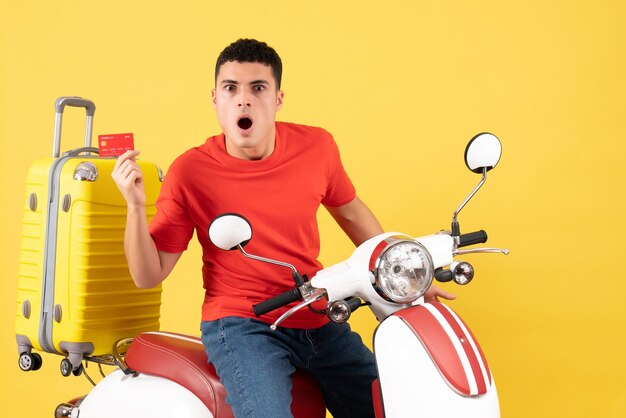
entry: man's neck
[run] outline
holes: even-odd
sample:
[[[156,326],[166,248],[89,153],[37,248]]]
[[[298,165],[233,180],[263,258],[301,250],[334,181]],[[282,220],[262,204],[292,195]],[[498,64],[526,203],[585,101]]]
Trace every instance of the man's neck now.
[[[263,145],[256,147],[238,147],[236,146],[226,139],[225,140],[225,144],[227,153],[232,156],[244,160],[255,161],[264,159],[270,156],[274,152],[275,146],[275,137],[273,140],[264,142]]]

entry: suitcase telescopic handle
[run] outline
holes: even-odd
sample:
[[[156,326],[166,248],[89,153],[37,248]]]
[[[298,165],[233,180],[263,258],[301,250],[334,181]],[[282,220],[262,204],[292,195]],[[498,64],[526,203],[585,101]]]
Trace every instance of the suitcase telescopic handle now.
[[[84,147],[91,147],[91,141],[93,126],[93,118],[95,111],[95,104],[90,100],[74,96],[66,96],[60,97],[55,101],[55,114],[56,112],[53,146],[53,157],[58,158],[60,154],[60,143],[62,127],[62,119],[64,110],[66,106],[77,107],[82,107],[86,109],[86,125],[85,132]]]

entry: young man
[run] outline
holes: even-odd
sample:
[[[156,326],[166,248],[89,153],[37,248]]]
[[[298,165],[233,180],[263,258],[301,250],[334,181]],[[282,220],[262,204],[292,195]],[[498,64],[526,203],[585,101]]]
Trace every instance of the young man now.
[[[153,287],[166,278],[187,246],[195,230],[203,251],[203,276],[206,293],[202,311],[202,339],[209,357],[228,392],[228,401],[237,417],[290,417],[291,375],[296,368],[307,368],[320,385],[328,407],[334,417],[372,417],[371,384],[376,374],[373,356],[349,326],[330,323],[324,316],[303,309],[285,321],[274,333],[267,326],[289,308],[282,308],[256,319],[251,306],[294,286],[290,271],[281,267],[246,259],[237,253],[218,250],[208,239],[208,226],[215,217],[226,212],[236,212],[245,216],[254,227],[254,238],[247,248],[251,253],[291,263],[302,273],[311,277],[321,268],[316,213],[321,203],[356,245],[383,231],[373,214],[358,197],[341,163],[337,147],[331,135],[323,129],[275,121],[277,112],[282,108],[284,95],[280,87],[282,65],[279,56],[265,43],[241,38],[223,50],[217,61],[212,99],[223,133],[188,151],[176,159],[168,171],[157,205],[157,214],[149,227],[146,221],[142,174],[134,160],[139,152],[130,151],[119,157],[113,176],[129,206],[125,238],[125,251],[132,276],[138,287]],[[452,297],[434,287],[428,297]]]

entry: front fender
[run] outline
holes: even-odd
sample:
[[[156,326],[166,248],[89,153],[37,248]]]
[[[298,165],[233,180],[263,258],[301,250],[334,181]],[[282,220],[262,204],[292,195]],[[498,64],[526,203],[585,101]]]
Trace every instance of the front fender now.
[[[500,416],[498,397],[493,377],[480,348],[471,332],[455,313],[443,304],[437,302],[416,306],[398,311],[380,324],[374,335],[374,346],[385,413],[387,418],[415,416],[435,417],[496,418]]]

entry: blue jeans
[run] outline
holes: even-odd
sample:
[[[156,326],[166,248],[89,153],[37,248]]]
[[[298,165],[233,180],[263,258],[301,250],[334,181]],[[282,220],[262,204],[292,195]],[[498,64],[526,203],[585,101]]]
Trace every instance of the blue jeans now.
[[[236,417],[273,418],[291,417],[291,375],[296,368],[307,369],[319,384],[325,399],[327,408],[335,418],[350,417],[373,417],[371,385],[377,374],[373,353],[363,344],[359,335],[351,331],[348,324],[339,325],[331,323],[316,329],[301,329],[279,328],[275,331],[271,331],[268,324],[249,318],[228,317],[201,323],[202,339],[208,355],[228,393],[227,400]]]

